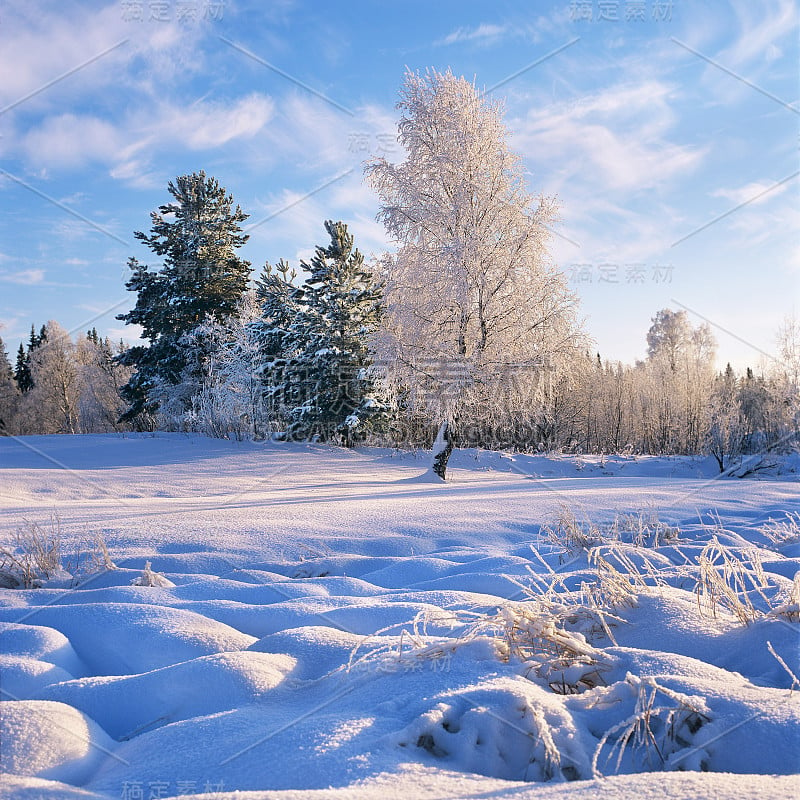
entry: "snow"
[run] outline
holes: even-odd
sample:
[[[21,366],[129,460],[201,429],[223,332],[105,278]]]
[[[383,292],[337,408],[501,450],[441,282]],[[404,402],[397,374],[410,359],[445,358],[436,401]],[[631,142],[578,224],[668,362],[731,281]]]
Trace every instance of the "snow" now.
[[[65,555],[96,532],[104,536],[117,569],[88,575],[75,587],[60,583],[0,592],[1,798],[215,797],[276,798],[492,797],[501,798],[787,798],[797,796],[800,766],[800,623],[791,620],[793,580],[800,567],[800,540],[769,538],[769,522],[800,511],[796,463],[789,459],[757,480],[717,479],[715,464],[692,458],[536,456],[455,450],[445,482],[423,479],[430,455],[371,449],[343,450],[316,444],[231,442],[177,434],[0,438],[0,542],[26,521],[47,528],[58,518]],[[616,516],[659,520],[672,530],[663,541],[636,546],[634,524],[602,550],[608,563],[647,576],[604,605],[603,618],[566,602],[599,576],[595,555],[559,548],[547,533],[564,506],[607,535]],[[694,590],[700,554],[714,540],[742,559],[757,553],[766,583],[750,593],[756,611],[746,625],[722,605],[703,613]],[[636,746],[635,733],[647,736],[646,719],[659,747]],[[554,654],[557,640],[579,655]],[[550,583],[547,599],[535,587]],[[619,737],[632,730],[628,748]]]

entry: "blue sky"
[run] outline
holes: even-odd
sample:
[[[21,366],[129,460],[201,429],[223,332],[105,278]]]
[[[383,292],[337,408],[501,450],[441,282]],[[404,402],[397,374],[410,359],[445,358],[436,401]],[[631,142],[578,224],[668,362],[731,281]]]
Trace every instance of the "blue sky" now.
[[[605,359],[642,359],[650,320],[660,308],[688,308],[694,322],[710,321],[719,342],[719,362],[756,366],[762,352],[775,353],[775,330],[785,315],[800,311],[798,14],[794,0],[711,2],[596,0],[589,2],[365,2],[149,0],[108,4],[6,0],[0,15],[0,197],[0,332],[11,355],[32,324],[55,319],[69,329],[96,327],[104,335],[132,340],[136,333],[113,318],[134,303],[124,288],[129,255],[156,264],[131,232],[149,229],[149,212],[169,199],[165,185],[177,175],[202,169],[218,178],[250,216],[253,230],[243,253],[257,271],[266,260],[306,258],[325,238],[324,219],[344,219],[365,254],[380,253],[388,244],[376,219],[377,199],[362,181],[362,162],[372,154],[402,159],[395,137],[397,92],[405,69],[451,68],[504,100],[510,147],[523,157],[531,193],[557,194],[562,212],[551,254],[580,298],[587,329]]]

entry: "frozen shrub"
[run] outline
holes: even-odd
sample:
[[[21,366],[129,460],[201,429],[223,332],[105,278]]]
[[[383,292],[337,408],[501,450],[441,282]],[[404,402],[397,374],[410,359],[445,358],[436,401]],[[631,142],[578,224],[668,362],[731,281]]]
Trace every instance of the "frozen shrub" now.
[[[602,542],[602,536],[600,530],[588,520],[579,521],[573,511],[566,505],[562,505],[555,524],[543,526],[542,531],[548,541],[561,551],[560,558],[563,562],[565,556],[574,556]]]
[[[671,526],[661,521],[656,511],[639,509],[635,514],[617,514],[607,535],[610,539],[617,539],[634,545],[638,547],[647,547],[656,548],[677,542],[681,530]]]
[[[131,581],[131,585],[147,587],[166,588],[174,587],[175,585],[161,573],[153,572],[151,566],[151,561],[146,561],[141,575]]]
[[[800,570],[794,576],[792,587],[790,591],[789,596],[785,602],[773,607],[769,612],[769,616],[782,618],[789,622],[800,622]]]

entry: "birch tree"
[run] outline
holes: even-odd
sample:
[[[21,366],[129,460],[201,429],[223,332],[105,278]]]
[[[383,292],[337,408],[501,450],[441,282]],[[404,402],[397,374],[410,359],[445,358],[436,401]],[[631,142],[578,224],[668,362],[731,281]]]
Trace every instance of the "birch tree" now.
[[[408,71],[400,93],[398,139],[407,157],[399,164],[377,157],[366,164],[366,177],[382,201],[379,216],[398,251],[384,260],[387,310],[382,356],[398,366],[398,380],[405,388],[415,412],[423,408],[432,421],[444,419],[453,427],[452,436],[492,401],[502,398],[501,414],[524,401],[541,376],[541,370],[561,355],[574,352],[579,338],[574,298],[548,256],[549,227],[557,218],[555,199],[530,196],[525,189],[521,159],[508,150],[501,103],[486,99],[470,81],[430,69],[423,75]]]
[[[23,433],[79,433],[79,412],[80,384],[78,367],[75,356],[75,346],[66,330],[52,319],[46,326],[46,341],[35,349],[32,354],[30,368],[33,386],[24,396],[22,410],[24,416]]]
[[[13,432],[13,422],[19,403],[20,393],[15,380],[13,371],[2,338],[0,338],[0,436]]]

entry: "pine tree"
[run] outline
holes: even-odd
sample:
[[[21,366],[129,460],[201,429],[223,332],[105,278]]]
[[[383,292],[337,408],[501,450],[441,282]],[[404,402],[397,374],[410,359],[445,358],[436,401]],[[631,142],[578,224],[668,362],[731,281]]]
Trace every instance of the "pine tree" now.
[[[284,339],[284,351],[295,353],[287,359],[286,379],[291,407],[288,436],[295,439],[317,438],[324,441],[338,439],[346,446],[350,446],[387,420],[388,405],[382,393],[369,348],[370,336],[377,330],[383,314],[382,287],[375,282],[344,223],[325,221],[325,227],[331,239],[327,247],[318,246],[310,263],[302,265],[310,273],[301,293],[296,293],[293,299],[301,307]]]
[[[297,273],[282,259],[274,267],[267,262],[256,284],[256,296],[261,308],[261,318],[253,323],[253,334],[259,350],[257,369],[261,377],[263,395],[267,412],[278,426],[282,423],[282,413],[287,403],[286,380],[287,362],[297,354],[297,349],[302,346],[297,337],[290,339],[290,332],[301,311],[304,289],[293,284]]]
[[[245,290],[250,272],[250,264],[235,253],[248,239],[240,225],[248,218],[216,179],[201,172],[179,177],[167,187],[174,200],[151,213],[151,233],[135,232],[135,236],[157,256],[163,257],[163,266],[152,271],[135,258],[128,259],[131,274],[125,288],[138,294],[135,309],[117,318],[127,323],[141,325],[149,345],[132,346],[120,355],[119,362],[136,370],[121,392],[130,406],[122,417],[127,420],[155,414],[167,394],[185,409],[200,386],[204,353],[201,339],[188,335],[208,317],[221,320],[235,312],[237,303]]]
[[[47,330],[45,324],[41,328],[38,335],[34,326],[32,323],[26,350],[21,343],[17,352],[17,354],[14,372],[14,377],[17,382],[18,389],[24,393],[29,391],[34,385],[31,369],[31,361],[37,349],[43,345],[47,337]]]
[[[26,354],[25,347],[20,343],[17,353],[14,371],[14,378],[20,391],[25,392],[32,388],[32,380],[30,372],[29,358]]]

